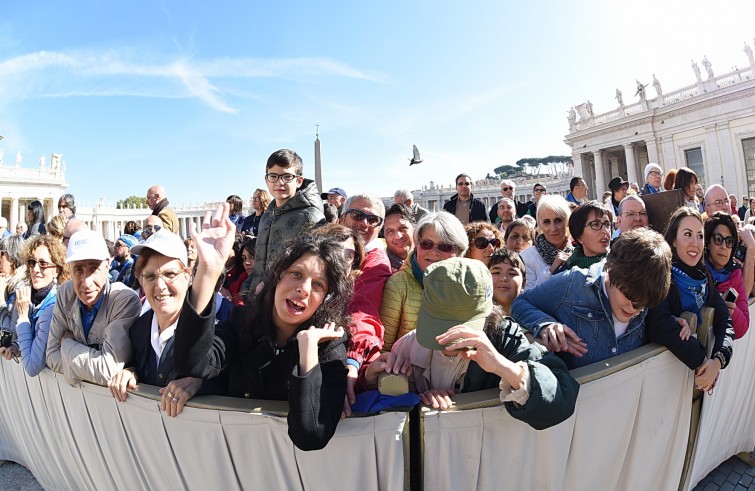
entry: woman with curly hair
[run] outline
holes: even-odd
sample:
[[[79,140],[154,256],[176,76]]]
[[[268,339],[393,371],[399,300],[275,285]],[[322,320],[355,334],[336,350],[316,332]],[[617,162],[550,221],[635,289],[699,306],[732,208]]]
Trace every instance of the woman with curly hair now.
[[[482,261],[487,266],[489,262],[491,255],[504,244],[504,234],[496,227],[487,222],[479,221],[466,224],[465,229],[469,242],[468,248],[465,257]]]
[[[7,359],[20,355],[23,367],[29,376],[37,376],[46,365],[45,358],[50,325],[56,300],[58,283],[65,282],[69,277],[69,270],[66,266],[66,250],[60,241],[49,235],[36,235],[25,243],[23,258],[27,266],[26,271],[27,284],[20,285],[16,290],[17,298],[13,317],[15,328],[16,340],[11,348],[0,348],[1,354]]]
[[[235,228],[228,218],[228,207],[224,204],[211,219],[207,216],[201,231],[192,234],[198,247],[199,262],[191,293],[191,304],[199,314],[175,334],[175,363],[177,372],[203,378],[215,377],[224,371],[228,380],[228,396],[289,401],[288,432],[295,446],[304,450],[322,449],[329,442],[340,419],[346,392],[346,351],[349,320],[346,309],[353,287],[343,246],[331,237],[301,236],[288,243],[267,270],[262,289],[252,304],[234,310],[229,320],[215,326],[212,304],[215,279],[220,275],[235,238]]]

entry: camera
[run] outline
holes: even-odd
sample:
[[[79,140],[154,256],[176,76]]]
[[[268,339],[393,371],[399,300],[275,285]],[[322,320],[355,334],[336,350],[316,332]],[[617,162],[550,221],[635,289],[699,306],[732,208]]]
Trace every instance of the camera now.
[[[747,250],[746,246],[742,240],[739,240],[739,241],[735,250],[733,253],[733,257],[742,262],[744,262]]]
[[[10,330],[2,329],[0,332],[0,347],[8,348],[12,346],[13,334]]]

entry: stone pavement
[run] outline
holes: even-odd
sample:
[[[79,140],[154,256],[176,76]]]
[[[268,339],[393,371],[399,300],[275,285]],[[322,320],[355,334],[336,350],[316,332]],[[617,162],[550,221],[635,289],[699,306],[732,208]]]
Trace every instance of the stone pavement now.
[[[43,489],[38,483],[32,474],[24,467],[13,462],[5,461],[0,460],[0,490],[35,491],[42,491]]]
[[[693,491],[755,491],[755,450],[750,455],[750,463],[746,463],[736,457],[732,457],[715,469],[697,484]]]
[[[755,491],[755,450],[752,451],[749,465],[736,457],[732,457],[715,469],[694,487],[692,491]],[[0,461],[0,491],[10,490],[25,491],[34,491],[43,490],[34,477],[26,468],[16,463],[5,461]]]

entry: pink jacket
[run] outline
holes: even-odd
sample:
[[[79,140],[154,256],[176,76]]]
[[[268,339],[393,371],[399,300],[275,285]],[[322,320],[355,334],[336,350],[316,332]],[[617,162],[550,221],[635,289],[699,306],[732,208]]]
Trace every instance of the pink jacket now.
[[[736,307],[733,312],[732,317],[734,332],[734,339],[738,339],[744,336],[748,329],[749,325],[749,315],[748,296],[745,290],[743,280],[742,270],[738,268],[731,273],[728,280],[717,285],[717,290],[724,295],[732,286],[737,291],[739,295],[736,301]]]

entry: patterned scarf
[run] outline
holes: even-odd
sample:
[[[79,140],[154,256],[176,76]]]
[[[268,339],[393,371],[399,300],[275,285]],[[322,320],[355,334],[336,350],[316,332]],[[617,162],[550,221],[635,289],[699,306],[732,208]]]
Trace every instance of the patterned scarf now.
[[[707,277],[704,271],[698,267],[691,267],[683,263],[678,257],[674,256],[672,260],[672,277],[679,292],[682,311],[689,311],[695,313],[698,317],[698,326],[701,320],[700,312],[707,298]]]
[[[539,234],[535,240],[535,246],[539,254],[548,266],[552,265],[558,253],[562,251],[569,253],[573,252],[573,248],[569,243],[568,239],[565,239],[565,247],[562,249],[557,248],[548,242],[544,234]]]

